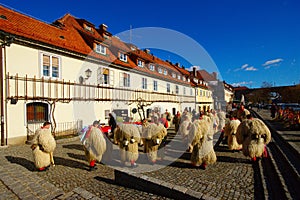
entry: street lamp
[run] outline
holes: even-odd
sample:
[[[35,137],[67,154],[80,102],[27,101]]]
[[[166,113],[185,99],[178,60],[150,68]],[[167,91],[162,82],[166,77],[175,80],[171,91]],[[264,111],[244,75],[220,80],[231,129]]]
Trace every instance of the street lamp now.
[[[86,69],[88,70],[85,70],[85,78],[82,76],[79,77],[79,80],[80,84],[83,84],[84,80],[86,80],[90,78],[92,74],[92,71],[90,69]]]

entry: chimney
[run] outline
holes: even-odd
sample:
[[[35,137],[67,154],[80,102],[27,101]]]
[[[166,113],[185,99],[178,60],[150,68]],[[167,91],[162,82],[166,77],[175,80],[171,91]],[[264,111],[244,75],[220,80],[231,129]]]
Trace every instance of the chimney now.
[[[150,50],[149,49],[145,49],[144,52],[147,52],[145,53],[150,54]]]
[[[180,63],[178,63],[174,64],[178,67],[180,67]]]
[[[99,27],[100,31],[102,32],[106,32],[108,27],[106,24],[101,24]]]
[[[193,76],[196,77],[196,67],[193,67]]]
[[[217,80],[217,73],[216,72],[212,72],[212,76]]]

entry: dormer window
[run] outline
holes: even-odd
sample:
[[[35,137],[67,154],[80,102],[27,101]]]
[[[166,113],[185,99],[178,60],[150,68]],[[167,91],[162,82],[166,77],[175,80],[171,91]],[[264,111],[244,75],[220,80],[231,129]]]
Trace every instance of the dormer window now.
[[[150,64],[149,67],[150,70],[153,71],[155,70],[155,66],[152,64]]]
[[[92,27],[86,24],[84,24],[84,29],[90,32],[94,32],[93,31]]]
[[[95,50],[96,52],[101,54],[106,55],[106,47],[100,44],[96,44],[95,46]]]
[[[162,68],[158,68],[158,71],[161,75],[163,73],[163,69]]]
[[[168,75],[168,72],[165,68],[164,71],[164,75]]]
[[[122,61],[127,62],[127,55],[125,53],[121,53],[120,51],[119,55],[119,59]]]
[[[196,84],[198,81],[195,77],[193,80]]]
[[[181,76],[179,75],[176,77],[180,80],[181,80]]]
[[[174,73],[172,73],[172,77],[175,78],[176,78],[176,74]]]
[[[190,82],[190,78],[188,78],[187,81]]]
[[[137,63],[138,66],[140,67],[144,67],[144,62],[142,60],[138,60]]]
[[[186,81],[186,79],[183,75],[182,80],[185,81]]]

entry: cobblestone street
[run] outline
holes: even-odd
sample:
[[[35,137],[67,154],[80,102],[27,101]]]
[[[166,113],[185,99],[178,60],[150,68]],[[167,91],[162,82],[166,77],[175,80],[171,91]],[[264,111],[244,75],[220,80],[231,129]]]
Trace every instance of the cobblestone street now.
[[[31,150],[29,145],[14,146],[6,148],[1,148],[0,185],[1,188],[0,199],[18,199],[18,196],[23,199],[29,199],[35,195],[42,199],[89,199],[93,198],[108,199],[167,199],[167,198],[116,184],[114,180],[115,176],[113,168],[99,163],[97,171],[89,172],[82,147],[78,138],[59,140],[54,155],[56,166],[51,168],[45,172],[37,172],[34,167]],[[254,185],[256,180],[254,174],[255,168],[252,164],[249,159],[244,157],[241,152],[232,152],[228,150],[226,145],[221,144],[215,147],[218,160],[216,164],[208,166],[207,170],[191,167],[189,160],[189,153],[185,153],[177,161],[166,167],[162,166],[158,171],[143,172],[144,175],[197,192],[210,198],[223,199],[253,199],[255,191]],[[14,184],[8,184],[4,177],[9,177]],[[139,165],[143,165],[142,158],[138,161]],[[164,165],[164,160],[155,165]],[[220,135],[215,135],[215,143]],[[166,152],[166,158],[168,158],[168,149]],[[166,148],[171,150],[171,145]],[[29,191],[25,188],[32,188]]]

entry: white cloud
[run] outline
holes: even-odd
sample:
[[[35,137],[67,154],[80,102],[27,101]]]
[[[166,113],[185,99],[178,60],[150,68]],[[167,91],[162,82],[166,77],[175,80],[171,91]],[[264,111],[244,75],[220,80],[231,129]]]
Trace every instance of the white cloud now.
[[[249,82],[244,81],[242,82],[234,83],[230,84],[235,87],[236,87],[244,85],[249,85],[253,84],[253,81],[249,81]]]
[[[258,69],[253,67],[252,65],[251,67],[249,67],[245,68],[245,71],[257,71]]]
[[[277,66],[284,60],[280,58],[276,59],[267,61],[263,64],[261,65],[265,67],[265,69],[268,69],[273,66]]]
[[[248,67],[250,65],[248,64],[243,64],[245,65],[241,66],[241,69],[244,69]]]
[[[199,67],[201,66],[192,66],[186,69],[189,71],[193,71],[193,68],[195,67],[196,69],[196,71],[201,69],[201,67]]]
[[[249,65],[250,64],[245,64],[240,67],[241,68],[234,69],[235,72],[238,71],[242,70],[248,67]]]
[[[241,67],[234,70],[236,72],[241,70],[246,71],[256,71],[259,69],[252,67],[254,66],[250,66],[249,68],[249,64],[245,64],[241,66]]]

